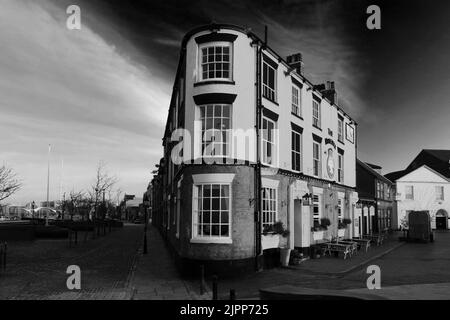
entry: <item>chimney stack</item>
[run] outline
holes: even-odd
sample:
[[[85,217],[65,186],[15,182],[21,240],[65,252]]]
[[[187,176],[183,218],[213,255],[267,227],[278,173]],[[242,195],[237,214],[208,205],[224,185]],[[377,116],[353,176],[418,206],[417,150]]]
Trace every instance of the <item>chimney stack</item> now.
[[[327,81],[326,84],[323,84],[315,85],[314,88],[315,89],[319,90],[324,96],[334,104],[337,104],[337,94],[334,81]]]
[[[287,57],[287,62],[290,67],[294,68],[297,73],[303,76],[304,67],[302,59],[302,54],[300,53],[295,53],[297,54],[293,54]]]

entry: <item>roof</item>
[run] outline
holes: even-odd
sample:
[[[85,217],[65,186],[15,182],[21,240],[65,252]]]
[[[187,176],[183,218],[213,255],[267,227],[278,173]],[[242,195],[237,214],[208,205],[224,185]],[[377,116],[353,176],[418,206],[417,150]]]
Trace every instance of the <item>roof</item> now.
[[[382,180],[385,182],[392,184],[392,181],[385,176],[384,176],[371,167],[370,165],[358,159],[356,159],[357,161],[357,165],[359,165],[373,175]]]
[[[367,165],[374,169],[382,169],[382,167],[378,165],[373,164],[366,162],[365,162]]]
[[[386,174],[385,177],[391,181],[393,181],[394,182],[402,177],[407,174],[406,170],[399,170],[401,171],[396,171]]]
[[[126,202],[126,207],[139,207],[139,205],[143,203],[143,199],[141,198],[134,198],[136,199],[128,200]]]
[[[438,159],[447,163],[449,163],[450,159],[450,150],[436,149],[424,149],[421,151],[429,154]]]

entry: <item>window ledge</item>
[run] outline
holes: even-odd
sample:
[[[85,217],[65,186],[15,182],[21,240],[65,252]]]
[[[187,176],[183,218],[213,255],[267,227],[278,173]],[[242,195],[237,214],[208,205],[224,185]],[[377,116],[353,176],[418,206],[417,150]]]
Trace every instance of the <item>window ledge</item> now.
[[[278,104],[275,100],[269,98],[269,97],[263,95],[263,98],[272,103],[278,106],[279,106],[279,102]]]
[[[297,118],[302,119],[300,120],[304,120],[302,116],[297,114],[293,112],[290,113]]]
[[[230,238],[192,238],[190,241],[190,243],[209,244],[207,243],[218,244],[232,244],[232,239]]]
[[[194,87],[202,86],[205,85],[222,84],[235,85],[235,81],[231,80],[222,80],[218,79],[220,80],[207,80],[201,81],[194,83]]]
[[[313,124],[312,126],[317,129],[321,131],[323,130],[319,127]]]

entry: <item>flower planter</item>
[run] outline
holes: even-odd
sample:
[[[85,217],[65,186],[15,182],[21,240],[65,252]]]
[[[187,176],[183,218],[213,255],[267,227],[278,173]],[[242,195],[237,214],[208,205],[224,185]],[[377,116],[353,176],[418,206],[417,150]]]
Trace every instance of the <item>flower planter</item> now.
[[[280,248],[280,260],[281,264],[283,267],[287,267],[289,265],[290,255],[291,249],[287,248]]]
[[[262,250],[274,248],[278,248],[280,243],[280,235],[278,234],[268,234],[266,235],[262,235],[261,238]]]
[[[324,231],[315,231],[311,234],[313,235],[313,240],[317,241],[318,240],[322,240],[324,237]]]
[[[347,229],[338,229],[338,237],[344,237],[345,235],[345,230]]]

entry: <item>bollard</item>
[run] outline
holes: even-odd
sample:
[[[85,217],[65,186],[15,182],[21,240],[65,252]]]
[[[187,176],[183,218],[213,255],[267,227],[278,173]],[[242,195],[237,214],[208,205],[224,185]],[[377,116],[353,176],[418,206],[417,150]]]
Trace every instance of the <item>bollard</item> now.
[[[201,276],[200,283],[200,295],[202,295],[204,294],[205,286],[205,272],[204,265],[201,265],[200,268],[200,278]]]
[[[212,286],[213,294],[212,299],[214,300],[218,300],[218,279],[217,275],[214,275],[213,278],[213,282]]]
[[[147,254],[148,253],[147,242],[147,234],[148,233],[144,232],[144,245],[143,254]]]
[[[235,291],[234,289],[230,289],[230,300],[236,300],[236,296]]]

